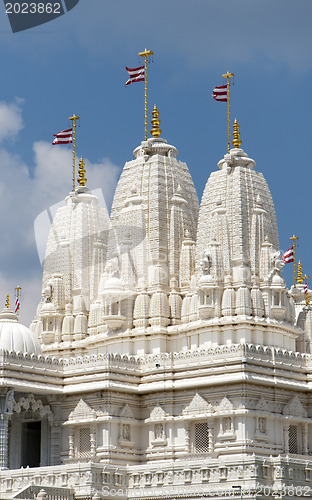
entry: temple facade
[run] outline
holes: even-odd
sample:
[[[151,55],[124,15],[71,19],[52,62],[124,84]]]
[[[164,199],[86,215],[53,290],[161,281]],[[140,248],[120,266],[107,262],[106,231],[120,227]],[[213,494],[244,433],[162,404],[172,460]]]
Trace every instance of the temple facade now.
[[[116,189],[110,217],[86,185],[84,163],[80,163],[79,187],[68,194],[65,206],[58,209],[50,230],[43,268],[42,299],[29,329],[20,324],[8,304],[0,315],[0,498],[79,500],[100,499],[153,499],[238,498],[312,496],[312,409],[311,394],[312,359],[311,355],[312,311],[301,280],[289,290],[283,276],[275,211],[270,191],[254,160],[242,149],[237,121],[234,125],[233,148],[221,159],[207,181],[200,206],[188,166],[179,160],[177,149],[160,136],[158,112],[155,107],[151,136],[134,150],[134,158],[125,164]]]

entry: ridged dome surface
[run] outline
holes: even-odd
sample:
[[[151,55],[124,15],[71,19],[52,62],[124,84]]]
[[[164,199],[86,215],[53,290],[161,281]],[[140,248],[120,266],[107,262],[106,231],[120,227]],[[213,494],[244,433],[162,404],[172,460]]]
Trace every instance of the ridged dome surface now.
[[[109,235],[108,250],[108,259],[115,259],[118,252],[120,278],[127,284],[132,284],[137,287],[140,282],[148,291],[161,288],[167,292],[172,279],[177,283],[182,282],[188,270],[183,269],[184,261],[180,265],[180,252],[186,234],[191,241],[195,240],[198,211],[198,200],[194,185],[186,164],[176,159],[177,150],[163,139],[152,138],[142,143],[134,152],[136,159],[126,163],[117,186],[113,202],[111,215],[112,227]]]
[[[199,216],[197,243],[197,263],[199,264],[205,251],[209,250],[215,241],[219,243],[221,247],[222,266],[225,274],[231,282],[242,283],[250,282],[251,276],[259,276],[261,245],[266,241],[270,242],[275,251],[279,250],[278,234],[274,206],[268,186],[262,174],[254,170],[255,162],[247,156],[242,149],[233,149],[217,164],[220,170],[212,173],[207,182],[202,199]]]
[[[43,289],[49,285],[54,276],[58,273],[62,276],[64,292],[65,296],[63,300],[66,304],[73,299],[73,289],[82,291],[87,306],[90,302],[90,290],[99,278],[103,268],[105,259],[105,250],[99,260],[99,251],[98,247],[105,248],[107,238],[109,223],[107,211],[103,208],[98,206],[99,199],[86,188],[80,188],[66,197],[66,206],[59,208],[54,218],[49,235],[43,269]],[[97,289],[92,293],[97,295]],[[99,268],[96,273],[94,268]],[[63,309],[64,304],[60,304]]]
[[[9,309],[5,309],[0,315],[0,348],[9,351],[21,352],[23,354],[34,354],[39,355],[42,351],[39,342],[33,333],[25,326],[19,323],[14,312]]]

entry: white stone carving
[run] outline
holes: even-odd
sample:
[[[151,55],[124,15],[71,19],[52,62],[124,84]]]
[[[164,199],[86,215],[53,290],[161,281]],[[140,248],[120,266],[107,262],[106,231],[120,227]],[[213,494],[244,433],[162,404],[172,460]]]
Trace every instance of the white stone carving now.
[[[219,413],[232,412],[234,407],[227,397],[224,397],[217,407],[215,407],[215,412]]]
[[[13,405],[13,412],[19,413],[24,410],[29,410],[33,412],[39,411],[38,412],[41,418],[46,417],[48,418],[49,422],[52,422],[53,416],[51,409],[49,405],[43,405],[41,400],[35,398],[33,394],[29,394],[26,398],[22,397],[17,400]]]
[[[210,414],[212,410],[212,405],[206,401],[203,397],[196,393],[189,405],[185,407],[182,413],[184,415],[193,415],[209,413]]]
[[[124,419],[133,419],[135,418],[133,413],[131,409],[128,404],[125,404],[122,408],[119,413],[119,416]]]
[[[83,399],[80,399],[74,410],[69,414],[67,423],[95,422],[97,416],[96,411],[89,406]]]
[[[258,401],[256,405],[256,409],[262,411],[266,411],[266,412],[270,411],[269,408],[269,406],[266,400],[262,397],[258,400]]]
[[[299,398],[297,394],[296,396],[295,396],[291,399],[288,402],[284,407],[283,411],[283,415],[296,416],[300,417],[304,417],[308,416],[306,411],[303,407]]]
[[[162,421],[167,414],[160,405],[156,405],[153,409],[150,414],[149,420],[158,421]]]

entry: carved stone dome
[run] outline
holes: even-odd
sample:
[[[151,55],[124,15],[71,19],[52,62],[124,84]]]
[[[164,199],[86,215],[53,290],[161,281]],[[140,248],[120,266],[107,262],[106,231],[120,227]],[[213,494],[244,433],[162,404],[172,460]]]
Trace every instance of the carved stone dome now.
[[[252,280],[259,280],[260,272],[260,256],[263,243],[269,242],[272,247],[272,257],[279,249],[278,234],[274,206],[268,186],[262,174],[254,170],[255,162],[241,149],[233,148],[218,164],[219,170],[211,174],[207,182],[200,207],[197,240],[197,262],[198,268],[204,252],[208,252],[214,262],[212,244],[217,241],[220,246],[221,268],[228,281],[236,285],[246,283],[249,287]]]
[[[101,280],[101,281],[99,289],[99,294],[102,295],[108,295],[113,294],[111,295],[120,294],[123,290],[124,292],[124,287],[122,282],[119,278],[115,277],[110,277],[110,278],[106,280],[107,281]]]
[[[16,314],[11,309],[4,309],[0,315],[0,349],[4,349],[10,351],[20,352],[24,354],[36,354],[38,355],[42,353],[40,345],[38,340],[32,332],[25,326],[18,322]]]

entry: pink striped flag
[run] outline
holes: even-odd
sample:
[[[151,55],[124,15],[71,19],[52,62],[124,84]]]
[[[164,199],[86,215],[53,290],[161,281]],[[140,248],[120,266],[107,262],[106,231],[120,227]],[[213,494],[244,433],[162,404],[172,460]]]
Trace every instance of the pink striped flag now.
[[[212,96],[216,101],[227,102],[227,85],[223,85],[221,86],[217,86],[214,88]]]
[[[285,263],[289,263],[294,262],[294,255],[293,246],[291,246],[287,251],[283,253],[282,258],[282,259]]]
[[[20,304],[19,297],[16,297],[15,304],[15,313],[16,313],[18,312],[20,308]]]
[[[131,69],[131,68],[126,67],[127,72],[129,73],[129,77],[130,77],[125,84],[126,86],[134,82],[138,82],[146,80],[145,79],[145,71],[144,66],[139,66],[141,67]]]
[[[55,138],[52,143],[53,145],[58,144],[67,144],[72,143],[72,136],[73,132],[71,127],[70,129],[64,130],[56,134],[52,134],[56,137]]]

